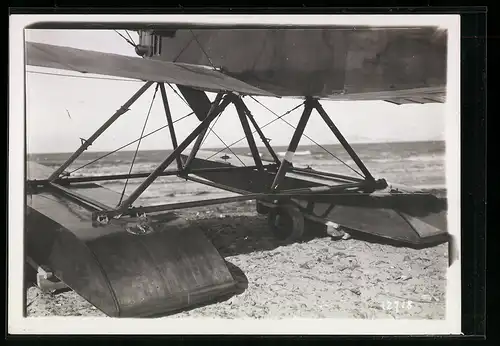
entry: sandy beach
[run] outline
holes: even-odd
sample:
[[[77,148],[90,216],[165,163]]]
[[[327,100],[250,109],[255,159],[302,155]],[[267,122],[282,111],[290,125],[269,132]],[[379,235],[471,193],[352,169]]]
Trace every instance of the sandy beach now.
[[[204,317],[231,318],[287,318],[292,317],[315,318],[339,318],[445,319],[445,306],[447,251],[446,244],[422,250],[386,245],[354,239],[333,239],[326,234],[311,231],[306,233],[303,241],[289,244],[276,240],[268,229],[266,217],[255,213],[255,202],[243,202],[204,208],[194,208],[176,213],[200,227],[225,259],[232,274],[238,283],[239,292],[228,299],[160,318]],[[103,316],[105,315],[72,291],[61,292],[53,295],[41,292],[37,287],[30,286],[27,291],[27,316]]]

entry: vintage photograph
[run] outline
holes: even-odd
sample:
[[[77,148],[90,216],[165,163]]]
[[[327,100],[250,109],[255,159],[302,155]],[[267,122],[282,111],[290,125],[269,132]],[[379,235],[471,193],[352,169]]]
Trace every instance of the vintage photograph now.
[[[24,316],[31,318],[60,316],[119,318],[177,319],[181,318],[276,319],[446,320],[447,316],[447,270],[458,258],[456,234],[449,230],[446,122],[449,31],[440,25],[372,25],[284,26],[267,24],[247,26],[206,26],[154,22],[113,28],[65,28],[29,27],[24,30],[25,129]]]

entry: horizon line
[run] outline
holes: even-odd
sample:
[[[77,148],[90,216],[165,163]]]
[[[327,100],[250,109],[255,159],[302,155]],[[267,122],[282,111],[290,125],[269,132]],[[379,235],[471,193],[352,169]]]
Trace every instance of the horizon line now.
[[[435,139],[431,140],[425,140],[403,141],[386,141],[380,142],[376,141],[372,142],[350,142],[349,145],[357,145],[380,144],[390,144],[413,143],[436,142],[446,142],[446,139]],[[64,154],[68,153],[70,154],[75,152],[76,151],[58,152],[24,152],[28,155],[57,154]],[[156,149],[147,149],[139,150],[139,152],[155,151],[164,150],[173,150],[173,148],[160,148]],[[212,147],[208,148],[201,148],[198,150],[215,150],[228,149],[225,147]],[[90,153],[98,153],[109,152],[113,150],[103,150],[93,151],[89,150],[81,154]],[[327,145],[333,145],[342,146],[342,143],[332,143],[330,144],[320,144],[324,146]],[[234,146],[230,148],[236,149],[241,148],[247,148],[250,150],[247,146]],[[306,145],[299,145],[298,148],[308,146],[318,146],[314,144],[308,144]],[[132,152],[136,150],[131,149],[129,150],[121,150],[117,152]],[[287,147],[289,144],[284,144],[282,145],[276,145],[273,147]],[[262,148],[267,150],[266,146],[257,146],[258,149]]]

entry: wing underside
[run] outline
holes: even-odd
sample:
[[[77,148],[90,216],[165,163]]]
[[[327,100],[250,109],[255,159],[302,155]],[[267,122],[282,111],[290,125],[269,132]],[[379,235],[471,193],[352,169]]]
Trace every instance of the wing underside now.
[[[26,65],[65,70],[77,72],[120,77],[148,81],[170,83],[213,92],[230,91],[246,95],[265,96],[275,96],[275,95],[245,83],[237,79],[225,75],[217,71],[201,66],[159,61],[79,49],[31,42],[26,42]]]
[[[238,79],[204,66],[125,56],[121,55],[32,42],[26,42],[26,65],[65,70],[77,72],[119,77],[146,81],[161,82],[174,84],[210,92],[234,92],[245,95],[280,97],[280,95],[257,87]],[[362,101],[377,100],[390,102],[396,104],[408,104],[441,103],[445,102],[446,88],[442,87],[416,88],[403,90],[399,89],[390,91],[351,93],[332,95],[322,98],[341,101]]]
[[[346,101],[370,101],[379,100],[388,102],[399,105],[404,104],[415,104],[438,103],[444,103],[446,99],[446,86],[441,87],[415,88],[414,89],[372,92],[332,95],[328,97],[329,100]]]

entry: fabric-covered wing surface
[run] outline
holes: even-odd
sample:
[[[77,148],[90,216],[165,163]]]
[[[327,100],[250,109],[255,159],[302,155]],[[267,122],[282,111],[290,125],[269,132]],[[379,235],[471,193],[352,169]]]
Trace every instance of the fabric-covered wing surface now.
[[[342,100],[375,100],[388,101],[396,104],[411,103],[444,103],[447,80],[447,31],[432,26],[418,27],[343,27],[331,26],[322,28],[249,28],[179,29],[163,34],[160,45],[153,45],[158,39],[158,32],[145,31],[140,33],[140,45],[150,60],[173,61],[192,64],[221,66],[227,75],[259,88],[284,97],[298,97],[311,96],[323,99]]]
[[[105,75],[157,82],[163,82],[182,85],[214,92],[225,91],[231,91],[243,94],[259,96],[274,96],[273,94],[262,90],[216,71],[200,66],[152,60],[125,56],[116,54],[98,52],[32,42],[26,42],[26,65],[66,70],[77,72]]]
[[[404,90],[398,90],[375,92],[344,94],[332,95],[326,98],[331,100],[344,101],[360,101],[364,100],[367,101],[378,100],[385,101],[399,105],[404,104],[414,104],[437,103],[444,103],[446,98],[446,86],[440,87],[416,88]]]

